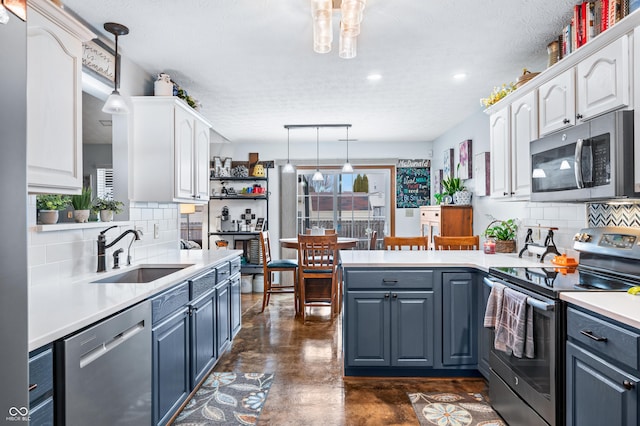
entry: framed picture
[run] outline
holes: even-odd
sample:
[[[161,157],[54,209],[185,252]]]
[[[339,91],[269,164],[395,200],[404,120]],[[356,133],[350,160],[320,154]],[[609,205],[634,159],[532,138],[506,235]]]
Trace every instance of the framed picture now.
[[[444,151],[443,162],[443,178],[447,178],[451,177],[454,172],[454,150],[455,149],[451,148]]]
[[[465,140],[459,144],[459,165],[460,163],[459,175],[458,177],[463,180],[469,179],[473,177],[472,158],[472,140]]]
[[[112,87],[114,83],[116,65],[115,52],[97,38],[83,43],[82,65],[85,70],[92,75]]]
[[[475,155],[474,162],[475,189],[474,194],[477,196],[485,196],[490,195],[490,152],[483,152]]]
[[[255,226],[255,232],[259,232],[263,231],[264,225],[264,219],[265,218],[261,217],[257,219]]]
[[[442,169],[438,169],[433,171],[432,176],[433,184],[433,188],[434,194],[437,193],[442,193],[442,188],[441,184],[442,180]]]

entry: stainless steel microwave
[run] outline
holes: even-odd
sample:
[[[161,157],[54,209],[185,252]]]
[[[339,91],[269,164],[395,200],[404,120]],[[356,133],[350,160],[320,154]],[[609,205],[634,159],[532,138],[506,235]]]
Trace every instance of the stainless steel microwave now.
[[[561,201],[568,202],[612,199],[639,196],[634,192],[633,157],[633,111],[618,111],[609,113],[573,127],[530,142],[531,168],[531,201]]]

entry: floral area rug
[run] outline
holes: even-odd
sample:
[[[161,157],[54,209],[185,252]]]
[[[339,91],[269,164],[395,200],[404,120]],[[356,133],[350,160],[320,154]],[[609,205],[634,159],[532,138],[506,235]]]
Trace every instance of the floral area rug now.
[[[266,400],[274,375],[265,373],[244,373],[212,372],[176,419],[174,425],[191,426],[218,425],[255,425]]]
[[[508,426],[483,398],[481,394],[473,393],[407,393],[410,399],[421,426],[431,425],[444,426]]]

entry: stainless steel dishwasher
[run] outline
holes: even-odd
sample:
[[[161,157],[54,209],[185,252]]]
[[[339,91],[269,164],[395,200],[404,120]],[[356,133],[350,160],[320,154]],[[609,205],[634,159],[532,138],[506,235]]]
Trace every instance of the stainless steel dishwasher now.
[[[56,390],[57,400],[56,424],[71,426],[89,425],[151,425],[151,315],[150,302],[144,301],[56,344],[56,359],[57,371]]]

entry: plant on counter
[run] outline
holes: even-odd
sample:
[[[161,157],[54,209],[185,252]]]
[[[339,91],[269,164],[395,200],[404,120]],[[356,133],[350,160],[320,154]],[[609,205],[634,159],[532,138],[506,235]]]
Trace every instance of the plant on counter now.
[[[510,219],[506,220],[494,220],[489,224],[485,230],[484,234],[486,237],[501,241],[515,240],[517,232],[518,227],[516,223],[515,219]]]
[[[68,206],[72,199],[69,196],[56,194],[42,194],[37,196],[36,201],[36,206],[38,210],[51,211],[64,210]]]
[[[83,187],[81,194],[71,196],[71,202],[73,206],[74,210],[74,218],[76,222],[83,223],[87,222],[90,214],[90,209],[92,204],[92,200],[91,198],[92,192],[90,187]]]

